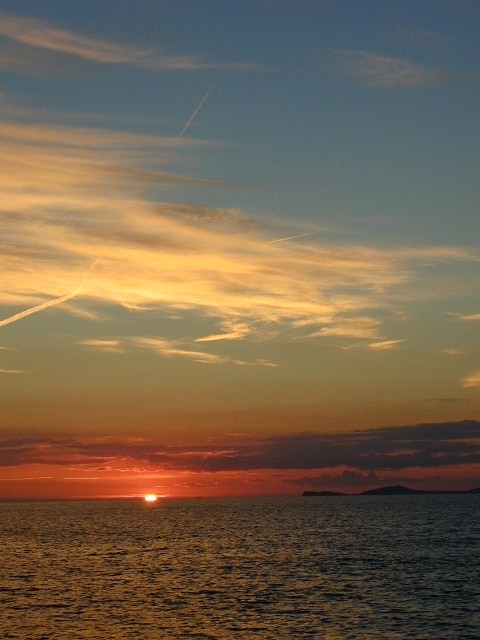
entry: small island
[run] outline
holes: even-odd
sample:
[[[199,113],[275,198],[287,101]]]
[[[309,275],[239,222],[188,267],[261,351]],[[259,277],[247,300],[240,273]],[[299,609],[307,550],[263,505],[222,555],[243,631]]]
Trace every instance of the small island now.
[[[442,494],[459,494],[463,495],[468,494],[480,494],[480,487],[475,488],[468,490],[419,490],[400,485],[392,485],[368,490],[358,493],[347,493],[332,491],[317,491],[307,490],[302,493],[302,497],[354,496],[383,495],[420,495],[433,494],[437,495]]]

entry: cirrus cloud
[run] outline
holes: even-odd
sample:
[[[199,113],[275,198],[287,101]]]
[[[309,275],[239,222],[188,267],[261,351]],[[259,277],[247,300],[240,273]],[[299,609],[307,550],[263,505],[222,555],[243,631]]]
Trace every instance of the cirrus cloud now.
[[[173,56],[164,54],[160,51],[137,46],[117,43],[86,36],[55,26],[44,20],[26,17],[0,11],[0,37],[22,46],[21,50],[17,47],[5,48],[0,55],[0,66],[10,71],[24,72],[47,71],[47,65],[42,63],[42,57],[38,55],[38,51],[45,51],[62,56],[66,55],[92,62],[107,65],[127,65],[154,71],[179,71],[222,68],[240,71],[252,71],[256,67],[249,63],[209,63],[196,56],[187,55]],[[53,61],[51,57],[43,59],[44,63]]]
[[[159,196],[181,185],[183,190],[203,187],[218,188],[237,187],[211,179],[158,171],[159,153],[179,144],[179,138],[150,137],[124,132],[50,125],[0,123],[0,186],[3,192],[0,207],[0,230],[4,244],[0,259],[3,276],[0,287],[3,309],[0,326],[6,326],[53,307],[91,319],[118,306],[138,313],[155,309],[160,314],[194,312],[212,321],[220,328],[193,338],[185,349],[157,342],[157,351],[209,362],[219,361],[214,354],[203,355],[197,344],[279,335],[315,339],[338,338],[368,340],[372,349],[393,348],[400,340],[383,335],[383,320],[402,301],[419,296],[415,285],[424,261],[478,263],[480,257],[476,251],[461,247],[372,247],[367,245],[330,243],[321,232],[296,233],[236,209],[173,202]],[[188,149],[189,153],[208,142],[182,138],[177,154]],[[448,281],[443,278],[441,295],[448,294]],[[97,348],[113,350],[115,346],[97,342]],[[156,188],[150,200],[147,196],[149,186]]]

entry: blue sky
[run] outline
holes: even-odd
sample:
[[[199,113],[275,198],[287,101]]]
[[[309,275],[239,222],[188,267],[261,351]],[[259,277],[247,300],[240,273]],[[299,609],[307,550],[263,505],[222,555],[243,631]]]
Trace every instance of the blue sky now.
[[[157,458],[154,464],[149,446],[200,447],[202,452],[215,440],[210,456],[228,456],[217,468],[241,471],[241,450],[231,438],[299,438],[300,448],[310,433],[314,442],[331,433],[405,427],[411,437],[411,448],[422,431],[414,425],[462,425],[479,419],[478,6],[473,2],[0,2],[0,167],[3,193],[0,211],[2,287],[0,288],[0,430],[7,444],[24,438],[28,462],[5,466],[0,482],[23,495],[26,485],[16,478],[48,478],[45,495],[65,495],[65,469],[56,458],[31,453],[32,441],[40,452],[66,440],[113,443],[98,480],[94,481],[95,456],[81,459],[87,493],[98,496],[121,468],[126,491],[194,492],[199,474],[207,472],[197,464],[188,482],[158,480],[165,470]],[[274,476],[267,462],[258,457],[258,478],[223,481],[226,492],[296,492],[300,481],[311,489],[319,477],[330,487],[355,477],[363,488],[363,470],[352,457],[327,466],[321,460],[310,468],[311,485],[306,480],[304,463],[290,460],[287,476]],[[464,467],[407,461],[395,481],[450,483],[480,481],[479,462],[473,453]],[[142,439],[149,443],[144,459],[124,444]],[[206,491],[218,491],[220,470],[205,480]]]

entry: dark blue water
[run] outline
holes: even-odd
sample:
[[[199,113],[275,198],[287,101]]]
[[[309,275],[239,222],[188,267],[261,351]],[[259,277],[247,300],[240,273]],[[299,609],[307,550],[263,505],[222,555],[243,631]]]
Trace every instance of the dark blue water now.
[[[329,640],[362,639],[399,639],[480,639],[480,495],[430,495],[416,496],[210,500],[169,500],[150,505],[137,502],[0,503],[0,637],[26,640],[197,639],[254,639],[315,638]]]

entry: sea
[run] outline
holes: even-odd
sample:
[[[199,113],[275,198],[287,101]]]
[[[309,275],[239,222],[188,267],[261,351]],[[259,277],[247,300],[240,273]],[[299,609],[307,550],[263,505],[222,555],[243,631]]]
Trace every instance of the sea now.
[[[149,505],[142,500],[39,502],[0,502],[0,638],[26,640],[114,640],[235,639],[408,640],[480,640],[480,495],[471,495],[432,495],[209,499],[163,499]]]

